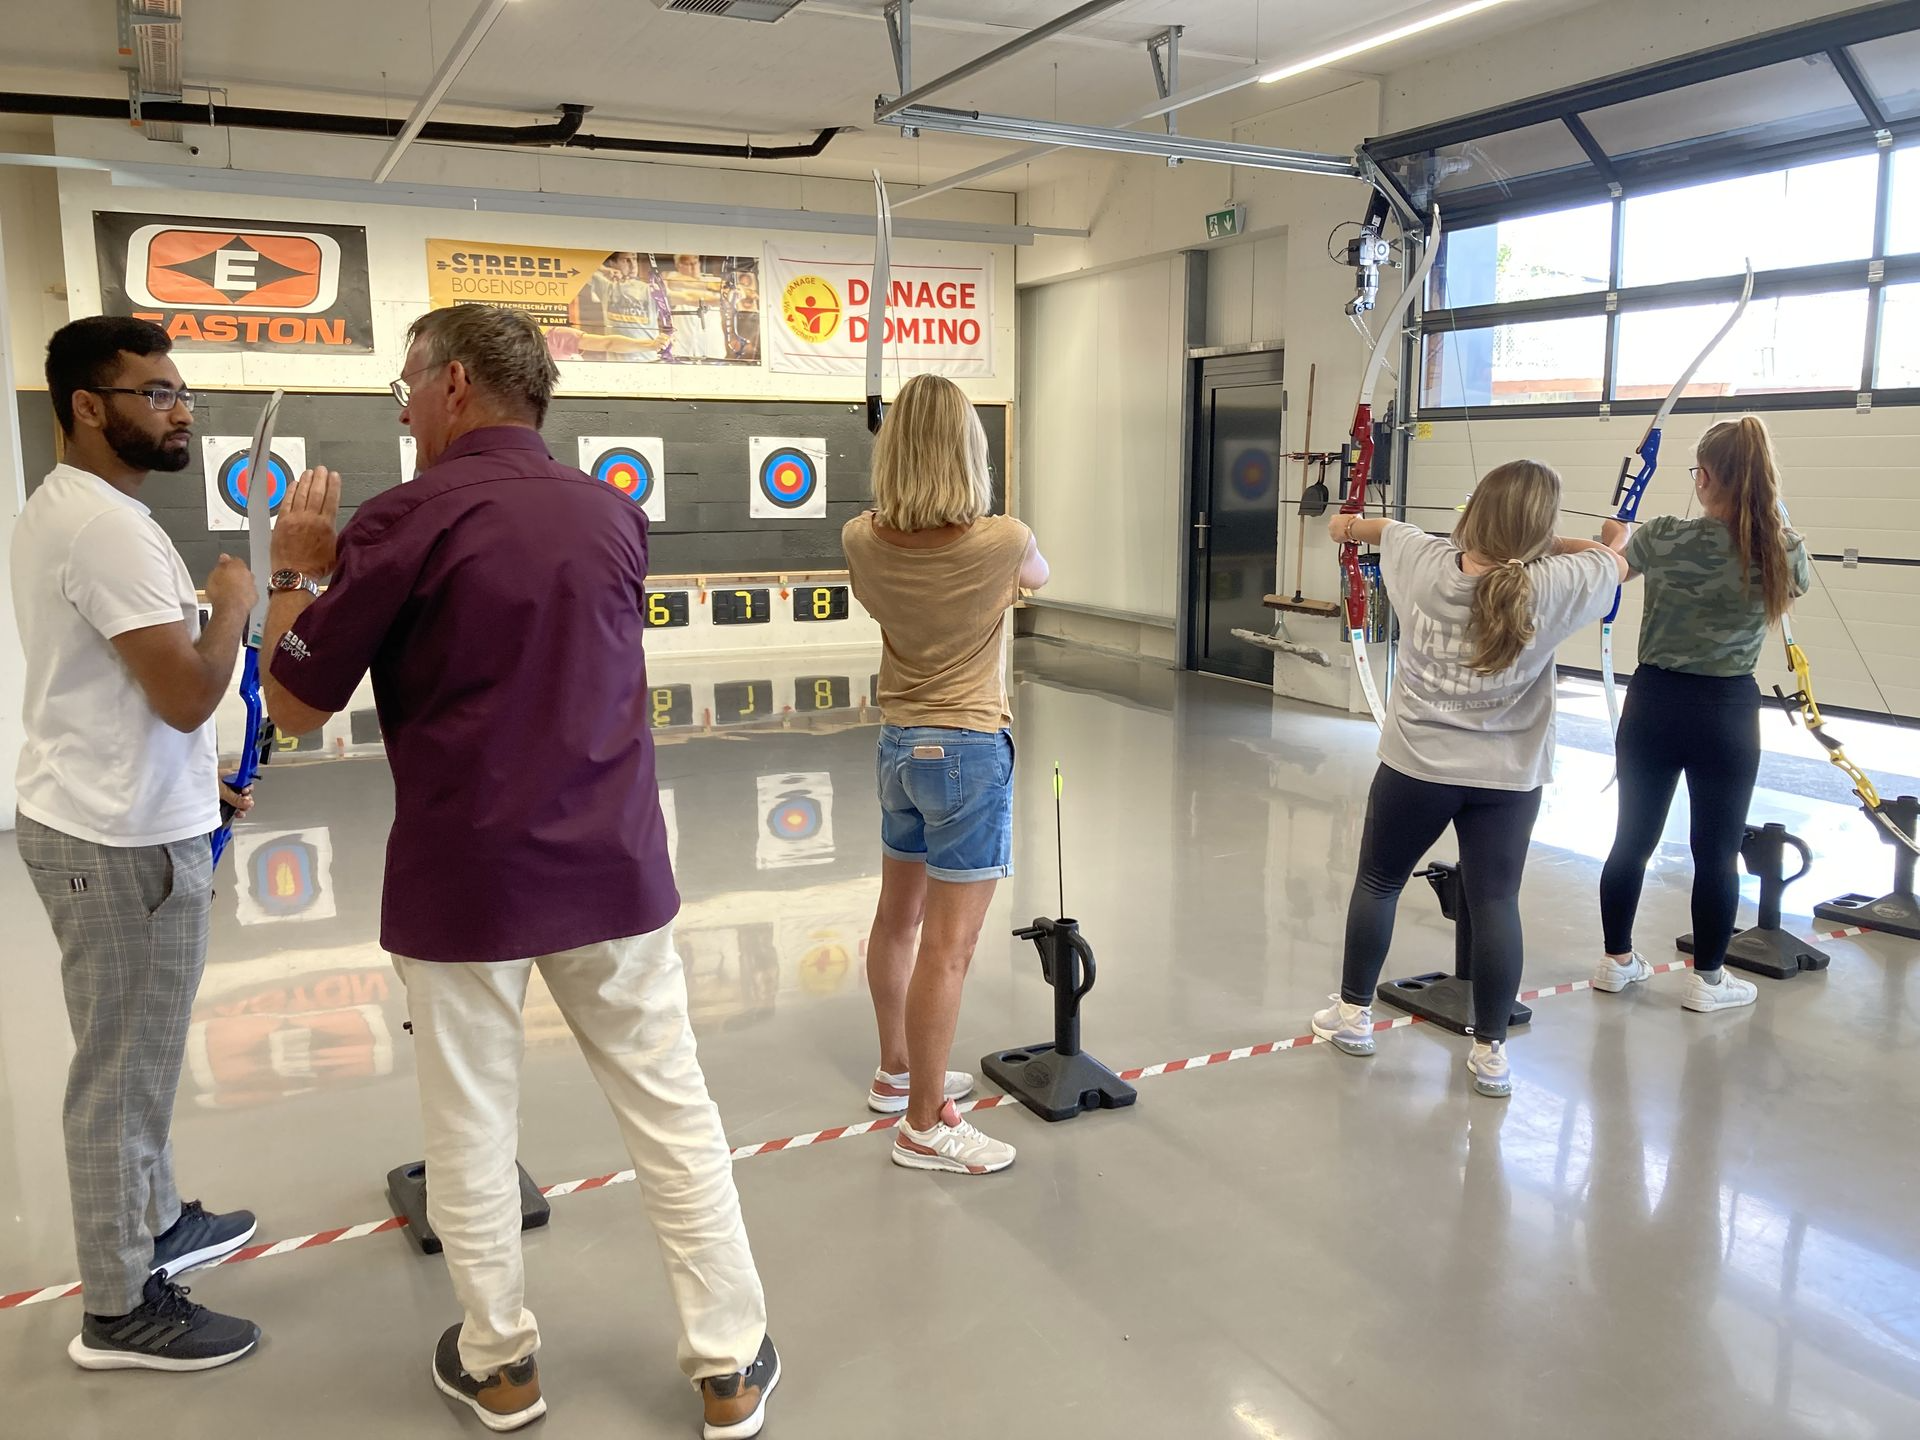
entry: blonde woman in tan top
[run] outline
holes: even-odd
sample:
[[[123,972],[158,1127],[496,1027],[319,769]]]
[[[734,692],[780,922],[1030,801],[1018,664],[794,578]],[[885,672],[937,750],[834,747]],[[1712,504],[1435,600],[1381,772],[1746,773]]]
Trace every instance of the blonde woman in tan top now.
[[[881,1059],[867,1102],[879,1114],[903,1114],[891,1158],[904,1167],[976,1175],[1002,1170],[1014,1162],[1014,1147],[986,1136],[962,1118],[955,1104],[975,1087],[972,1074],[947,1070],[964,980],[998,879],[1011,875],[1013,749],[1005,681],[1007,614],[1022,589],[1043,586],[1050,573],[1029,528],[1010,517],[991,515],[987,441],[977,415],[959,388],[941,376],[921,375],[908,381],[887,413],[876,443],[872,480],[876,508],[847,523],[842,537],[855,595],[883,629],[878,698],[885,722],[878,745],[877,776],[882,815],[882,888],[869,944],[868,975],[879,1031]]]

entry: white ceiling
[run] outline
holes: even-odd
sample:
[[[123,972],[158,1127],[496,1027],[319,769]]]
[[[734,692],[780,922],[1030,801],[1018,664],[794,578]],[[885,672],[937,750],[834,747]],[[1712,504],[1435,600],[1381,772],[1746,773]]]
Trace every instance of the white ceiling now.
[[[773,26],[663,12],[648,0],[515,0],[456,83],[440,116],[511,123],[545,116],[561,101],[591,104],[588,130],[707,139],[799,139],[829,125],[856,126],[806,169],[855,177],[877,165],[898,179],[931,181],[991,158],[1010,147],[943,135],[910,142],[871,121],[874,96],[896,88],[880,0],[811,0]],[[1131,0],[941,93],[930,103],[1105,124],[1155,99],[1143,42],[1172,23],[1183,24],[1181,89],[1297,59],[1435,7],[1435,0]],[[233,103],[351,110],[404,116],[471,13],[476,0],[325,0],[317,5],[268,0],[184,0],[184,69],[188,82],[227,87]],[[55,5],[5,0],[12,10],[0,75],[7,88],[122,94],[113,0],[67,0]],[[1075,7],[1075,0],[914,0],[914,74],[924,81]],[[1491,11],[1347,63],[1377,74],[1591,0],[1516,0]],[[1255,87],[1235,109],[1246,114],[1277,103],[1276,87]],[[1325,89],[1325,74],[1292,84]],[[1019,172],[1008,172],[993,188],[1014,187]]]

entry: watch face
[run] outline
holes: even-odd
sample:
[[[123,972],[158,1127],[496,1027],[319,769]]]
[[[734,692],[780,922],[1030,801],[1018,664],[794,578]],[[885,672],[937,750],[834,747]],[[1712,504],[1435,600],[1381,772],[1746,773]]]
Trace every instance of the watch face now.
[[[299,571],[284,569],[274,572],[269,579],[269,588],[279,590],[290,590],[302,588],[305,583],[305,576]]]

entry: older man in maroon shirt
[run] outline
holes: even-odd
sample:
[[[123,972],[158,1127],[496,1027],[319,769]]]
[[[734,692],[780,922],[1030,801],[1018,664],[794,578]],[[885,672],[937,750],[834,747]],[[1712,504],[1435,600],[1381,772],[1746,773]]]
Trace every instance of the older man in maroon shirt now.
[[[648,525],[640,509],[611,488],[553,460],[539,434],[558,374],[537,325],[512,310],[460,305],[417,320],[395,396],[419,449],[420,475],[361,506],[335,545],[339,477],[319,468],[301,477],[277,521],[265,648],[273,658],[265,689],[270,716],[284,731],[307,734],[344,707],[369,668],[397,792],[383,900],[382,939],[406,985],[417,1050],[431,1222],[442,1240],[464,1319],[440,1339],[435,1382],[496,1431],[518,1428],[545,1413],[534,1358],[539,1332],[525,1305],[516,1156],[522,1007],[531,969],[538,966],[619,1120],[666,1265],[682,1326],[681,1367],[703,1390],[708,1440],[757,1435],[779,1371],[720,1124],[696,1057],[683,972],[670,929],[678,909],[658,795],[642,653]]]

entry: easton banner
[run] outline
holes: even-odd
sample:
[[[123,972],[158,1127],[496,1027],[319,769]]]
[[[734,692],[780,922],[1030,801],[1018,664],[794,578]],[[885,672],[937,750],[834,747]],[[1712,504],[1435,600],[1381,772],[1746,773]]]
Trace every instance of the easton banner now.
[[[593,250],[432,239],[427,242],[430,301],[435,309],[462,303],[485,303],[522,310],[542,326],[554,359],[667,364],[758,365],[762,355],[759,261],[751,257]]]
[[[866,259],[831,260],[793,256],[769,246],[765,270],[769,367],[778,372],[864,376],[868,309],[873,270],[870,253]],[[888,375],[928,372],[967,378],[993,375],[992,332],[993,273],[991,255],[975,266],[893,264],[886,307],[885,355]]]
[[[104,314],[145,318],[163,327],[179,349],[190,351],[261,351],[287,353],[365,353],[374,350],[365,231],[361,227],[119,212],[94,212],[94,231]]]

